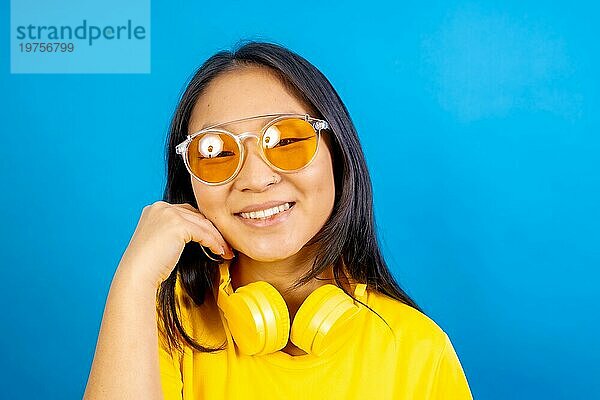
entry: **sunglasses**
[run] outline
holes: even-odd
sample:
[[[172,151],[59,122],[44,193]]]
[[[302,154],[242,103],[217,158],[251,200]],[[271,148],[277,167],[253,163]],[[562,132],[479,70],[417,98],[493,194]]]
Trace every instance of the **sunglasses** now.
[[[217,124],[188,135],[186,140],[176,146],[176,153],[181,155],[187,169],[192,176],[201,182],[210,185],[219,185],[227,183],[234,179],[240,171],[245,159],[245,149],[242,142],[251,136],[257,140],[261,157],[271,168],[284,173],[296,172],[308,166],[314,159],[318,150],[321,129],[329,129],[329,125],[326,121],[312,117],[307,114],[280,114],[282,113],[255,116]],[[261,129],[259,135],[249,132],[235,134],[219,127],[227,124],[265,118],[270,118],[269,122]]]

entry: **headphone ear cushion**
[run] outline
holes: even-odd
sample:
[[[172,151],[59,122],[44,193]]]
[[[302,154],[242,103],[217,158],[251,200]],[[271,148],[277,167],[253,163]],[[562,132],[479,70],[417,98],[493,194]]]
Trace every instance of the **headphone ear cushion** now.
[[[241,352],[248,355],[258,355],[270,353],[277,351],[284,347],[288,342],[290,326],[289,312],[285,301],[278,291],[267,282],[258,281],[238,288],[235,293],[229,296],[230,307],[226,316],[231,333]]]
[[[330,284],[326,284],[313,291],[302,304],[295,316],[291,330],[291,341],[297,346],[309,354],[321,355],[328,350],[334,350],[342,344],[348,338],[350,330],[346,327],[348,322],[358,313],[359,309],[354,303],[353,299],[337,286]]]

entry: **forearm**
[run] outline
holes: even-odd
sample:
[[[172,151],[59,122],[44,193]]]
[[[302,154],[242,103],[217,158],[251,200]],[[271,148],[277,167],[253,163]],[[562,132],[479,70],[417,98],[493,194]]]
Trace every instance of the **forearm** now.
[[[163,399],[160,381],[160,374],[158,356],[158,341],[156,319],[156,288],[146,282],[140,282],[133,273],[134,269],[122,262],[117,269],[110,288],[105,308],[93,362],[84,397],[85,400],[108,399]]]

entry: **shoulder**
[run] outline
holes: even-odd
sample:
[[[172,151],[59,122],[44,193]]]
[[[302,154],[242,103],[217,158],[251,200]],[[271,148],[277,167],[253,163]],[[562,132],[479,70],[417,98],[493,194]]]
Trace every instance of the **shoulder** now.
[[[423,398],[438,399],[447,398],[451,394],[451,398],[460,399],[472,399],[467,380],[457,355],[447,334],[434,320],[418,310],[397,300],[372,290],[367,299],[367,303],[386,320],[389,327],[382,322],[378,325],[384,326],[386,331],[393,334],[385,336],[394,341],[394,351],[387,351],[391,365],[388,370],[392,372],[396,387],[396,393],[395,398]],[[381,320],[375,315],[372,321]],[[379,328],[376,332],[381,332],[383,328]]]
[[[420,311],[398,300],[373,290],[368,292],[367,304],[385,320],[385,323],[378,317],[374,314],[374,318],[380,320],[382,324],[387,324],[387,328],[392,330],[396,343],[418,345],[440,350],[444,348],[448,339],[447,335],[441,327],[432,319]]]

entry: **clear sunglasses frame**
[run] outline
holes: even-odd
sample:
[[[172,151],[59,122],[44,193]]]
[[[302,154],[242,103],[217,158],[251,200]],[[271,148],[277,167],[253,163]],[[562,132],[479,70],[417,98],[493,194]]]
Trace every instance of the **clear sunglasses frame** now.
[[[237,176],[244,163],[246,155],[246,151],[243,143],[248,137],[253,137],[257,140],[257,144],[262,160],[275,170],[284,173],[290,173],[297,172],[309,166],[315,158],[319,150],[319,146],[321,130],[330,128],[327,121],[312,117],[308,114],[278,113],[276,114],[268,114],[238,119],[213,125],[196,132],[189,134],[186,139],[175,147],[176,153],[182,156],[186,168],[192,177],[204,184],[212,186],[222,185],[230,182]],[[269,128],[278,122],[289,118],[298,118],[308,122],[313,128],[317,137],[317,145],[314,155],[308,163],[299,169],[291,170],[286,170],[279,168],[271,163],[266,156],[263,148],[260,144],[263,136]],[[224,134],[231,136],[237,144],[240,156],[238,164],[235,171],[228,179],[221,182],[207,182],[201,179],[192,172],[189,162],[188,155],[188,149],[190,144],[197,136],[208,132]],[[264,118],[273,118],[260,131],[259,135],[250,132],[246,132],[235,134],[227,130],[218,127],[234,123]]]

